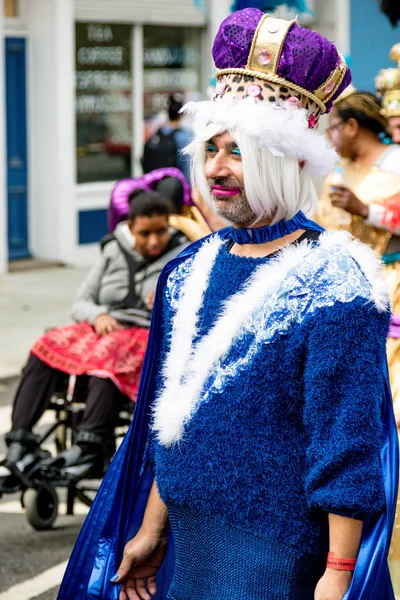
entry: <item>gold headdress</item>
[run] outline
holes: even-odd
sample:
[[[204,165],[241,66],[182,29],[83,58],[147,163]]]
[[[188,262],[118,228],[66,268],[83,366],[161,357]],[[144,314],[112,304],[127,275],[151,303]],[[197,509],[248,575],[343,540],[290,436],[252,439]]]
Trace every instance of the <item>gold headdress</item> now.
[[[392,47],[390,54],[390,58],[394,61],[398,63],[398,68],[390,68],[381,70],[375,80],[375,85],[377,92],[382,98],[382,113],[388,118],[396,116],[400,116],[400,42]]]

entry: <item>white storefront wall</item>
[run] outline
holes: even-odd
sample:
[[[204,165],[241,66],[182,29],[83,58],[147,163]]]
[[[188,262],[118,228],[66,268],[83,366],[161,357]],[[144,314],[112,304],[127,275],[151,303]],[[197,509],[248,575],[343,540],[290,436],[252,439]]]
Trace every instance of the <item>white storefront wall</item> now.
[[[231,0],[209,0],[208,12],[200,1],[196,7],[194,0],[171,0],[165,3],[158,0],[67,0],[20,0],[20,19],[3,19],[0,15],[0,35],[24,35],[27,39],[27,75],[29,182],[29,245],[32,256],[72,264],[91,264],[98,253],[98,244],[78,245],[78,211],[107,208],[114,182],[76,184],[76,125],[74,79],[75,61],[75,22],[124,23],[132,24],[132,48],[134,115],[133,130],[135,139],[142,139],[143,125],[142,37],[144,24],[195,26],[204,28],[203,88],[205,89],[212,66],[210,54],[211,42],[221,21],[229,12]],[[335,25],[347,11],[348,0],[325,1],[314,0],[316,29],[348,46],[348,33]],[[0,187],[1,240],[0,245],[0,272],[7,270],[6,211],[6,191],[4,183]],[[5,111],[3,95],[0,95],[0,148],[4,148]],[[134,169],[138,174],[141,150],[140,145],[135,143]],[[5,151],[0,164],[0,181],[6,182]],[[0,51],[0,80],[4,80],[3,45]]]
[[[76,201],[74,188],[75,174],[75,135],[74,84],[74,10],[72,2],[63,0],[26,0],[23,13],[28,29],[28,63],[27,72],[29,172],[29,236],[31,254],[35,257],[64,262],[74,262],[72,251],[76,243]]]

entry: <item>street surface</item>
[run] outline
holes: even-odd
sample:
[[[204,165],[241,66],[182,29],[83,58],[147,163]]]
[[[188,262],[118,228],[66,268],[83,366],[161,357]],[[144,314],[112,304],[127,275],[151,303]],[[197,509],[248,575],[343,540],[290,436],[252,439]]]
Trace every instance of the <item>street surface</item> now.
[[[72,300],[77,288],[87,272],[86,268],[60,267],[17,272],[0,276],[0,457],[5,455],[4,435],[10,428],[11,407],[18,379],[5,383],[3,378],[17,375],[25,363],[30,347],[47,328],[69,323]],[[20,494],[3,496],[0,500],[0,600],[54,600],[65,569],[65,562],[69,556],[87,511],[86,507],[76,502],[76,516],[65,516],[65,505],[60,507],[59,515],[51,531],[37,532],[28,523],[20,503]],[[52,415],[49,410],[44,419],[47,424]],[[60,504],[64,499],[64,494],[59,494]]]
[[[65,569],[65,561],[67,561],[88,509],[78,502],[76,504],[76,516],[67,516],[61,512],[66,509],[62,505],[64,495],[60,494],[60,513],[51,531],[36,532],[27,521],[20,503],[20,494],[2,496],[0,500],[0,600],[54,600]],[[0,457],[5,455],[4,433],[9,430],[12,400],[18,383],[14,381],[10,383],[0,383]],[[46,413],[46,422],[48,422],[50,413]]]

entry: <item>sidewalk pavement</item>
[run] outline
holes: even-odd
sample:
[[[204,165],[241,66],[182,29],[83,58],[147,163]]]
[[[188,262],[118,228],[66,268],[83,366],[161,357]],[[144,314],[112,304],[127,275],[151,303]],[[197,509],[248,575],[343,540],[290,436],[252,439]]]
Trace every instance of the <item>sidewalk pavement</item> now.
[[[11,273],[0,277],[0,380],[6,380],[18,376],[26,361],[31,346],[46,328],[63,325],[71,322],[71,310],[72,300],[78,287],[88,270],[84,268],[68,267],[59,267]]]

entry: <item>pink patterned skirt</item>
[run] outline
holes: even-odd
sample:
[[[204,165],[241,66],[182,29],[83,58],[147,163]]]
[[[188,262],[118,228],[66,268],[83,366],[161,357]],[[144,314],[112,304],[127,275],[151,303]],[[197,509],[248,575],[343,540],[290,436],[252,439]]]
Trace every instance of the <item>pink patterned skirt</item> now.
[[[101,336],[97,334],[88,322],[84,322],[65,326],[52,330],[41,337],[34,345],[31,350],[34,355],[49,366],[71,375],[80,375],[84,374],[111,379],[121,392],[128,396],[132,401],[136,400],[140,377],[148,340],[148,330],[137,327],[132,327]]]

